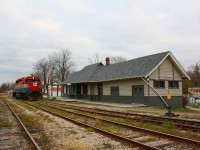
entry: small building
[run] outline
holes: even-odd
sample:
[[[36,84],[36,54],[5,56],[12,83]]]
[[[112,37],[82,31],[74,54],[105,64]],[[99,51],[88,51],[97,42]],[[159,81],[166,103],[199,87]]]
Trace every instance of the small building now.
[[[190,102],[192,103],[196,103],[200,101],[200,87],[194,87],[192,88],[188,88],[189,98],[190,96]]]
[[[92,64],[85,67],[83,69],[72,74],[61,84],[64,86],[64,95],[70,98],[79,99],[86,99],[94,101],[107,102],[113,102],[130,104],[133,103],[138,103],[158,107],[167,107],[169,100],[167,100],[167,93],[170,92],[172,96],[170,102],[173,108],[180,108],[183,106],[182,101],[182,79],[191,79],[174,56],[170,51],[164,52],[146,56],[114,64],[110,64],[109,58],[106,58],[106,66],[101,63]]]
[[[61,96],[62,88],[62,86],[53,85],[55,86],[50,87],[52,86],[49,86],[49,96],[58,97],[56,96]]]

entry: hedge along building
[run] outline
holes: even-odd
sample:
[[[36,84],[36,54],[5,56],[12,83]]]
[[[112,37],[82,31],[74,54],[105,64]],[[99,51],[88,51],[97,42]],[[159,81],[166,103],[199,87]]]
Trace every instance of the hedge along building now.
[[[64,87],[64,95],[70,98],[83,99],[87,99],[97,101],[107,102],[130,103],[138,103],[145,104],[150,106],[163,107],[168,107],[168,101],[166,97],[168,90],[172,96],[171,104],[173,108],[178,108],[182,107],[182,79],[191,79],[171,52],[167,51],[169,52],[165,52],[142,57],[114,64],[110,64],[109,58],[106,58],[106,64],[105,66],[101,63],[86,66],[81,70],[70,75],[62,84]]]

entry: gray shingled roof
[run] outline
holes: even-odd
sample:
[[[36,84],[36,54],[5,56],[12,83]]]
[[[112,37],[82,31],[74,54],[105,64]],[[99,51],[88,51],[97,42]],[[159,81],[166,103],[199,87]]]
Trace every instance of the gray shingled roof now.
[[[62,84],[70,83],[74,83],[85,82],[93,81],[94,76],[96,73],[103,65],[102,63],[95,63],[97,64],[89,65],[85,67],[80,71],[74,72],[73,74],[69,75],[68,79],[63,82]]]
[[[170,51],[166,52],[165,52],[146,56],[126,61],[105,66],[104,67],[102,63],[99,63],[91,65],[85,67],[81,70],[70,75],[67,80],[65,80],[62,84],[72,83],[91,82],[98,82],[105,81],[122,79],[129,78],[144,77],[150,73],[164,58],[169,52]]]

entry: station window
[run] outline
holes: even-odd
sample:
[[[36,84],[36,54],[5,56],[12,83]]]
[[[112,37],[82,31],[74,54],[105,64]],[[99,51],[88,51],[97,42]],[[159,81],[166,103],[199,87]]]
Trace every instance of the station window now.
[[[153,84],[154,88],[165,88],[165,81],[155,80],[154,80]]]
[[[179,89],[179,82],[177,81],[168,81],[169,88],[178,89]]]
[[[68,92],[68,86],[66,86],[66,92],[65,90],[66,94],[70,94]]]
[[[70,87],[69,85],[69,95],[75,95],[76,89],[75,85],[71,85]]]
[[[119,96],[119,87],[117,86],[113,87],[110,87],[111,95],[112,96]]]

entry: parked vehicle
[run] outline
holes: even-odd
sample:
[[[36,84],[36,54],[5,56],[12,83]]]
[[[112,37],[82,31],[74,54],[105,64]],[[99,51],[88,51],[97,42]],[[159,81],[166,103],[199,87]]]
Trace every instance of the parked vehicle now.
[[[13,92],[13,97],[26,99],[29,100],[37,100],[42,98],[42,95],[41,82],[39,78],[34,76],[26,76],[28,77],[23,77],[19,79],[16,80],[15,85]]]

